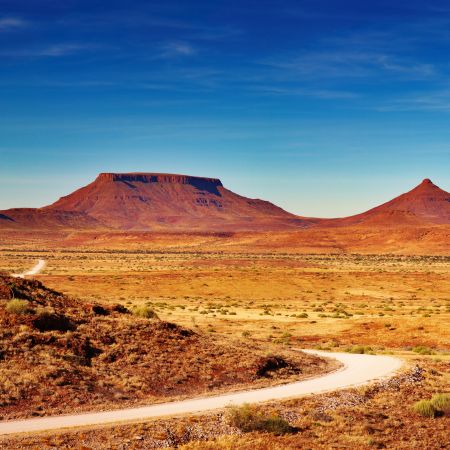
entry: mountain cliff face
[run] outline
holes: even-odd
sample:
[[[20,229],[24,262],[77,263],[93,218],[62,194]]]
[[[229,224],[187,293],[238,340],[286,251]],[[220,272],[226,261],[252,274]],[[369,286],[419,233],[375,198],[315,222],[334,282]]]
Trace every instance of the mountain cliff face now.
[[[443,190],[434,184],[429,179],[425,179],[420,184],[410,191],[397,197],[392,200],[358,215],[348,217],[339,219],[333,219],[320,221],[322,226],[349,226],[353,225],[374,226],[436,224],[450,224],[450,193]]]
[[[87,215],[107,227],[124,230],[210,230],[215,231],[234,230],[273,230],[307,226],[308,222],[289,213],[267,201],[245,198],[226,189],[218,179],[169,174],[143,173],[102,173],[90,184],[60,199],[56,203],[42,209],[46,212],[57,211],[69,211]]]

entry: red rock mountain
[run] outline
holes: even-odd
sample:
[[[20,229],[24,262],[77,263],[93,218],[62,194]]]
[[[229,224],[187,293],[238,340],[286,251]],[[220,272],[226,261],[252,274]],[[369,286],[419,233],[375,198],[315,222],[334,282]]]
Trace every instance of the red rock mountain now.
[[[321,221],[321,226],[346,226],[355,225],[374,226],[437,224],[450,224],[450,194],[437,186],[429,179],[424,179],[420,184],[410,191],[397,197],[392,200],[358,215],[348,217],[339,219],[333,219]]]
[[[389,226],[393,227],[450,224],[450,195],[426,179],[414,189],[384,204],[358,215],[337,219],[316,219],[299,217],[289,213],[267,201],[245,198],[226,189],[218,179],[168,174],[144,173],[104,173],[99,175],[95,181],[46,207],[37,209],[25,208],[0,211],[0,229],[52,230],[56,229],[156,231],[205,231],[210,232],[233,231],[286,231],[310,227],[327,228],[352,226],[377,228]]]
[[[41,209],[46,212],[58,211],[75,212],[89,216],[107,227],[124,230],[182,230],[186,231],[207,230],[215,231],[240,230],[274,230],[306,226],[308,222],[266,201],[247,198],[236,194],[223,187],[221,181],[217,179],[181,175],[148,173],[102,173],[90,184],[62,198],[52,205]]]

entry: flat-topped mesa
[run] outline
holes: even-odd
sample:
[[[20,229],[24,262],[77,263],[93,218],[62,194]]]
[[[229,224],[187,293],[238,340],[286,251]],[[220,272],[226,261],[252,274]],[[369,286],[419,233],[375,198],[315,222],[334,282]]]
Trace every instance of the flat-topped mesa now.
[[[135,182],[146,183],[161,183],[184,184],[192,185],[200,189],[207,186],[222,187],[222,183],[219,179],[193,176],[176,174],[154,173],[145,173],[138,172],[134,173],[100,173],[95,182],[127,182],[131,183]]]
[[[305,226],[305,222],[295,216],[268,202],[256,199],[250,199],[234,193],[224,187],[219,179],[176,174],[136,172],[134,173],[102,173],[91,183],[61,198],[57,202],[41,209],[55,211],[76,211],[88,215],[106,227],[122,230],[178,230],[189,231],[196,230],[219,231],[275,230],[301,226]]]

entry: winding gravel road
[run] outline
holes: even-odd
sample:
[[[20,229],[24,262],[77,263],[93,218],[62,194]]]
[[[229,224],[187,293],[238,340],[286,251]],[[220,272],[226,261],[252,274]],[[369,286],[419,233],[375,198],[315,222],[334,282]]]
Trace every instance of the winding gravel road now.
[[[340,370],[314,378],[278,386],[206,397],[147,406],[121,409],[110,411],[97,412],[7,421],[0,422],[0,435],[42,431],[85,426],[92,426],[122,422],[137,422],[159,417],[180,415],[190,413],[196,413],[225,408],[230,405],[238,405],[246,403],[253,403],[284,399],[297,397],[361,385],[392,376],[400,369],[403,363],[400,359],[382,355],[366,355],[343,353],[333,353],[311,350],[302,350],[310,354],[334,358],[344,364]]]
[[[20,274],[14,274],[11,276],[18,278],[24,278],[27,276],[31,276],[39,274],[42,271],[46,264],[46,261],[42,259],[39,259],[35,266],[30,270],[22,273]]]

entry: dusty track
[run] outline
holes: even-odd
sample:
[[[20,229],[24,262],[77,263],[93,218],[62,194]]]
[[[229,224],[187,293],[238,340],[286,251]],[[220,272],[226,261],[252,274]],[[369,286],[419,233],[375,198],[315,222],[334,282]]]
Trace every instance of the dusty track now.
[[[121,409],[108,411],[38,418],[0,422],[0,435],[42,431],[76,427],[91,426],[122,422],[137,422],[153,418],[203,412],[223,408],[230,405],[235,405],[285,399],[361,385],[391,376],[402,367],[402,361],[393,357],[377,355],[366,355],[342,353],[331,353],[309,350],[303,350],[307,353],[334,358],[341,362],[344,366],[340,370],[315,378],[273,387],[200,398],[141,407]]]
[[[24,272],[20,274],[14,274],[11,276],[18,278],[24,278],[27,276],[31,276],[39,274],[45,266],[46,264],[45,260],[41,259],[40,259],[32,269],[28,271]]]

